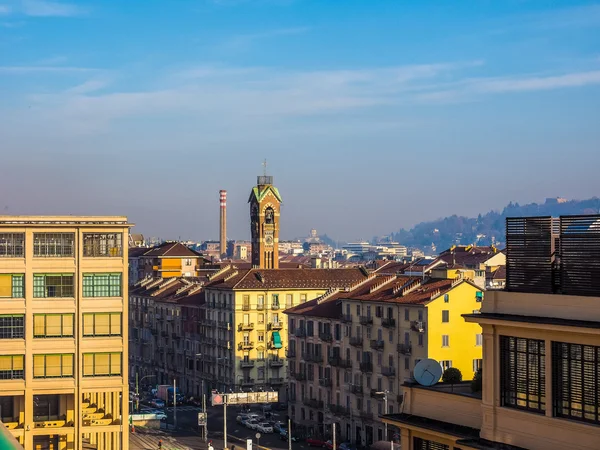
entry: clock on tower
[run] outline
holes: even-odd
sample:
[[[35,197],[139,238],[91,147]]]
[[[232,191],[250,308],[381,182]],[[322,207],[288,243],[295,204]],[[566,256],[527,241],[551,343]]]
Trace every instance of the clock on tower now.
[[[273,186],[273,176],[266,176],[266,170],[264,176],[258,176],[257,185],[253,188],[249,199],[250,207],[252,252],[251,258],[253,266],[265,269],[279,268],[278,259],[279,225],[280,213],[280,207],[282,200],[277,188]]]

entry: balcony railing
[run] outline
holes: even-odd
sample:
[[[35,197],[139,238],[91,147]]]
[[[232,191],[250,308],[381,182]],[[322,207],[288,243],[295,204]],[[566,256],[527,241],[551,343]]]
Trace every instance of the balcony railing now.
[[[284,360],[280,358],[270,358],[268,361],[268,365],[271,367],[275,368],[282,367],[284,364]]]
[[[278,310],[280,309],[280,305],[278,304],[272,304],[271,307],[272,310]]]
[[[332,385],[332,379],[328,378],[323,378],[319,379],[319,384],[324,387],[331,387]]]
[[[284,378],[280,377],[274,377],[268,379],[268,384],[273,385],[271,386],[278,385],[283,385],[284,383]]]
[[[352,315],[350,314],[342,314],[341,317],[341,321],[347,323],[351,323],[352,321]]]
[[[238,350],[250,350],[254,348],[254,343],[252,342],[240,342],[238,345]]]
[[[351,394],[352,393],[356,395],[363,395],[363,389],[362,385],[355,384],[351,384],[350,387]]]
[[[396,326],[396,322],[394,318],[386,318],[382,319],[382,326],[388,328],[393,328]]]
[[[359,320],[360,324],[364,325],[368,325],[373,323],[373,320],[372,316],[360,316]]]
[[[323,355],[312,354],[304,353],[302,356],[305,361],[310,362],[314,362],[318,363],[323,361]]]
[[[352,411],[348,408],[338,405],[329,404],[328,407],[329,411],[333,414],[337,416],[350,416]]]
[[[240,383],[243,386],[250,386],[254,385],[254,379],[252,378],[244,378],[246,379],[242,379]]]
[[[367,420],[371,420],[373,419],[373,415],[372,411],[364,411],[362,409],[359,413],[360,418]]]
[[[303,403],[307,406],[317,409],[322,409],[324,405],[324,401],[315,399],[307,398],[303,398]]]
[[[371,340],[370,343],[370,347],[375,350],[380,351],[384,349],[385,343],[383,340]]]
[[[267,325],[267,329],[270,330],[282,330],[283,328],[283,322],[280,322],[276,323],[270,323]]]
[[[366,373],[372,373],[373,369],[373,365],[372,362],[363,362],[361,363],[360,364],[360,368],[361,372]]]
[[[412,345],[410,344],[401,343],[397,344],[397,352],[405,355],[410,355],[412,352]]]
[[[288,349],[286,352],[286,357],[289,358],[295,358],[296,356],[296,350],[294,349]]]
[[[264,304],[259,304],[256,306],[256,310],[260,311],[264,310]]]
[[[322,341],[327,342],[332,342],[333,340],[333,336],[331,333],[327,333],[323,332],[319,334],[319,337]]]
[[[297,337],[305,337],[306,335],[306,330],[303,328],[298,328],[294,331],[294,335]]]
[[[362,347],[363,345],[363,340],[362,336],[357,336],[359,337],[350,337],[350,345],[353,346],[358,347]]]
[[[381,370],[382,375],[388,377],[395,377],[396,373],[395,367],[391,366],[383,366]]]
[[[256,363],[252,360],[243,360],[239,362],[242,369],[253,368],[255,364]]]
[[[242,307],[242,311],[250,311],[250,305],[248,304],[243,304]]]
[[[254,329],[254,325],[253,323],[243,324],[245,323],[240,323],[238,326],[238,331],[250,331]]]
[[[346,359],[339,357],[330,357],[328,361],[331,366],[342,368],[351,368],[352,366],[352,361],[348,359]]]
[[[307,378],[305,373],[301,372],[292,372],[291,371],[290,376],[298,381],[305,381],[306,379]]]
[[[412,321],[411,324],[411,329],[420,333],[423,333],[425,330],[425,322],[421,321]]]

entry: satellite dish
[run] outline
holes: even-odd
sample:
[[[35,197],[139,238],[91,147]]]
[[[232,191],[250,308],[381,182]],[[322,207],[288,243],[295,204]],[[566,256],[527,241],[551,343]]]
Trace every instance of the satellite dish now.
[[[424,359],[419,362],[415,367],[413,373],[414,378],[420,385],[427,386],[432,386],[436,384],[440,379],[442,375],[442,368],[440,364],[436,360],[432,359]]]

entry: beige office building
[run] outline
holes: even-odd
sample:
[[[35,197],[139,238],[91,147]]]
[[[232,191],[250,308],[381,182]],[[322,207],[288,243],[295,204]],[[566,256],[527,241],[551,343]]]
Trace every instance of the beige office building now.
[[[27,450],[48,450],[79,449],[115,450],[128,449],[128,418],[127,327],[122,325],[127,316],[127,248],[129,225],[125,217],[25,216],[0,216],[0,419]]]

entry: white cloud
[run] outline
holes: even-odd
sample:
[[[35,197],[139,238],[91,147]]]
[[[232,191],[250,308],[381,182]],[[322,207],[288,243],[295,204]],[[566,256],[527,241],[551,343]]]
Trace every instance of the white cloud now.
[[[309,31],[310,27],[292,27],[288,28],[274,29],[255,33],[241,34],[232,36],[221,43],[218,47],[222,49],[233,50],[237,50],[244,49],[262,40],[271,39],[276,37],[297,35],[305,33]]]
[[[81,73],[93,71],[96,69],[79,67],[63,66],[45,66],[41,65],[39,66],[0,66],[0,74],[26,74],[49,73],[63,74],[68,73]]]
[[[43,17],[69,17],[82,15],[86,13],[86,10],[75,4],[44,0],[22,0],[22,11],[25,15]]]
[[[0,15],[6,15],[10,14],[11,10],[8,5],[1,5],[0,3]]]

